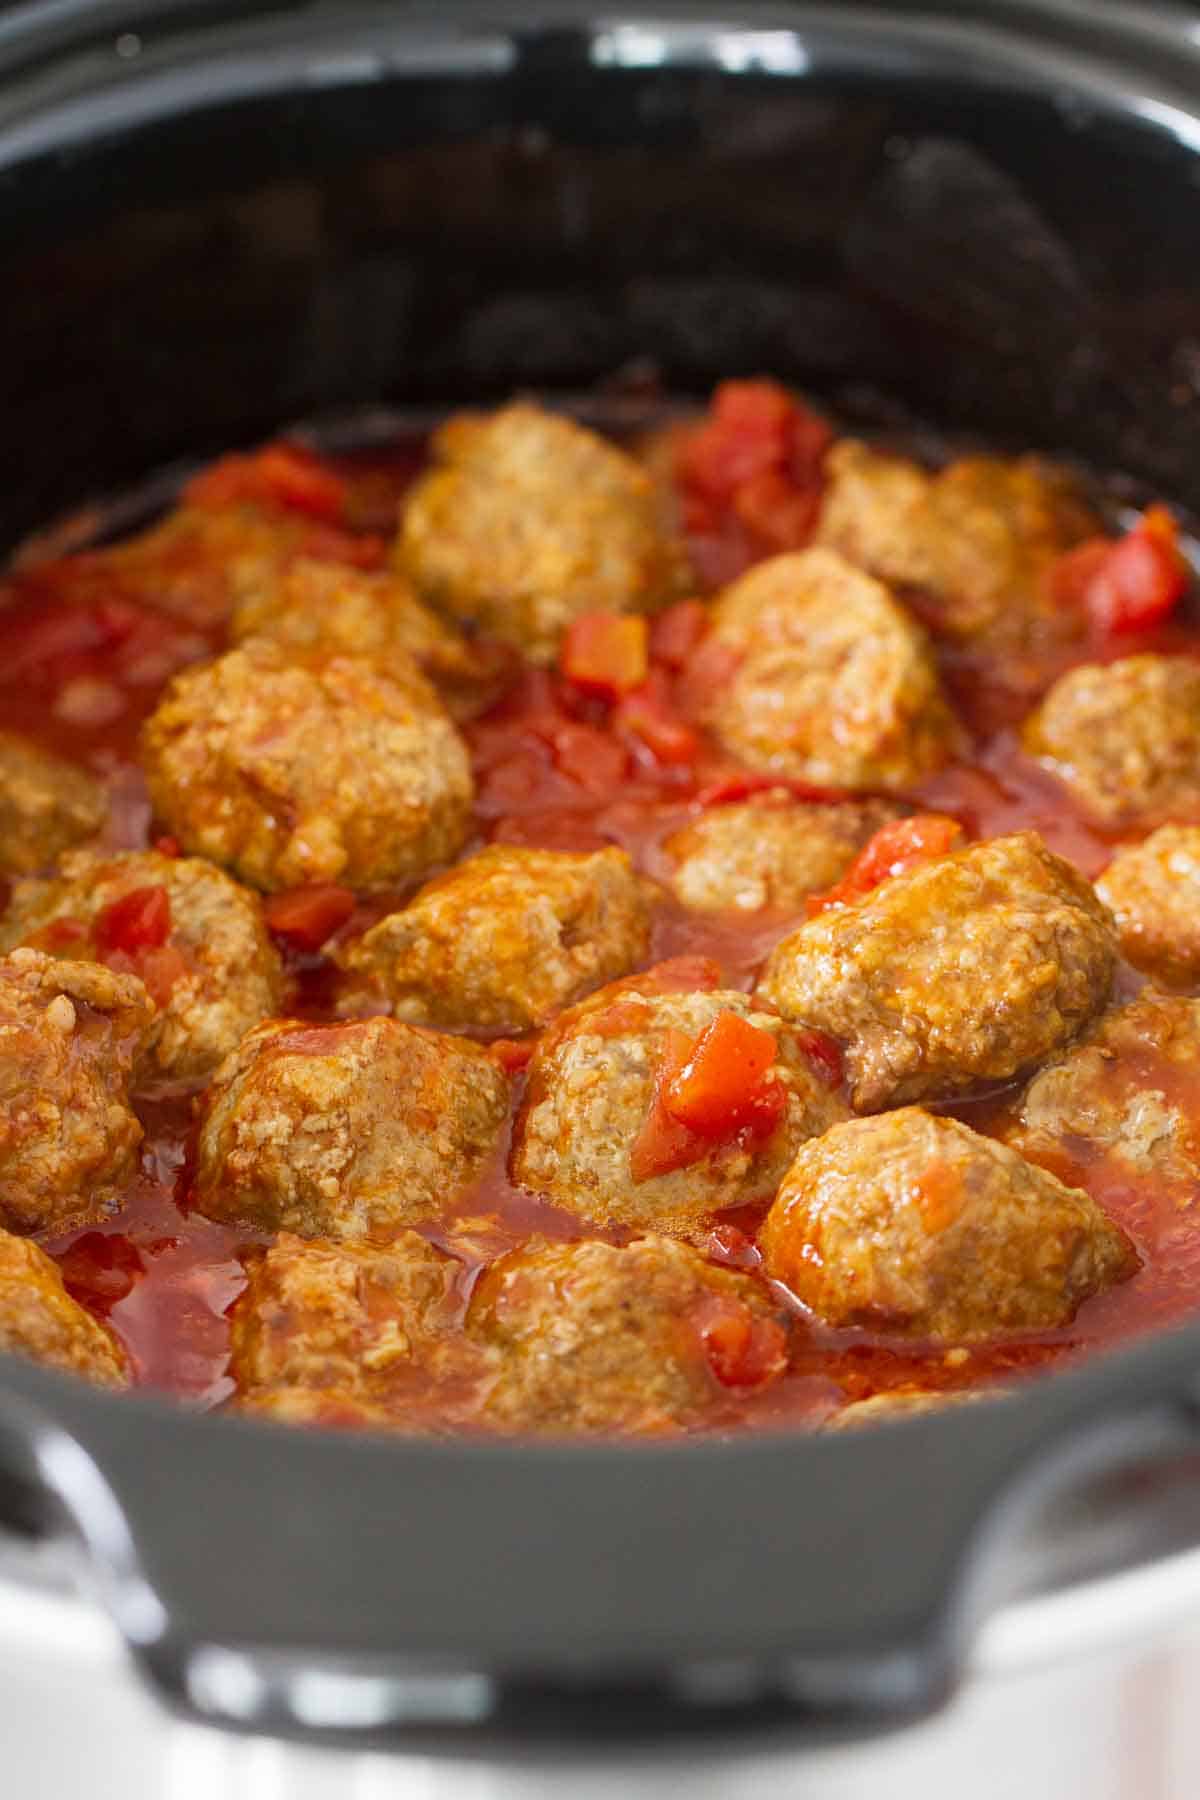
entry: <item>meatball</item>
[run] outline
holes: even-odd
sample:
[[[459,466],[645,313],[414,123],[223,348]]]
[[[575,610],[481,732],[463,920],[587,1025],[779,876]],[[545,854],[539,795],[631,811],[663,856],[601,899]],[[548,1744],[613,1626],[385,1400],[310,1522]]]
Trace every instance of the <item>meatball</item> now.
[[[41,1248],[27,1240],[0,1229],[0,1350],[78,1375],[106,1387],[124,1386],[129,1378],[124,1355],[112,1333],[67,1294],[58,1267]]]
[[[596,1221],[690,1234],[710,1213],[772,1195],[798,1144],[846,1115],[846,1106],[824,1070],[806,1054],[803,1039],[772,1014],[754,1010],[744,993],[728,992],[638,994],[628,983],[594,996],[565,1017],[542,1040],[531,1064],[527,1093],[516,1123],[512,1167],[515,1180],[564,1208]],[[719,1015],[729,1011],[775,1039],[777,1060],[767,1076],[773,1095],[777,1084],[785,1091],[765,1133],[734,1129],[728,1136],[690,1141],[675,1167],[635,1176],[636,1150],[655,1102],[658,1082],[674,1046],[685,1054]]]
[[[1099,1157],[1125,1176],[1148,1177],[1176,1192],[1181,1204],[1191,1204],[1200,1175],[1200,1137],[1197,1133],[1196,1095],[1200,1090],[1200,1001],[1146,992],[1129,1004],[1107,1013],[1083,1042],[1036,1075],[1023,1096],[1006,1137],[1024,1154],[1057,1170],[1067,1178],[1082,1178]]]
[[[785,793],[774,793],[743,803],[714,807],[667,840],[663,850],[674,866],[669,882],[677,898],[687,907],[703,911],[730,909],[756,911],[767,908],[794,911],[807,897],[835,885],[858,853],[879,827],[902,815],[903,807],[880,799],[824,805],[791,802]]]
[[[1044,578],[1056,558],[1104,528],[1068,474],[1034,457],[965,456],[933,475],[906,459],[886,454],[850,439],[834,445],[826,460],[827,487],[816,537],[882,580],[919,591],[937,629],[955,638],[1009,650],[1055,644],[1082,635],[1082,616],[1056,603]]]
[[[364,660],[336,657],[292,661],[281,647],[259,639],[175,678],[143,731],[143,761],[153,805],[184,848],[223,864],[252,885],[269,891],[330,880],[366,890],[400,882],[452,858],[466,839],[473,793],[467,749],[431,689],[412,664],[402,673],[395,662],[386,673]]]
[[[886,1391],[849,1404],[823,1424],[824,1431],[842,1432],[939,1412],[962,1405],[999,1397],[1007,1391],[1000,1388],[964,1390],[936,1390],[904,1387]]]
[[[688,575],[682,551],[666,530],[652,478],[631,456],[581,426],[528,404],[514,404],[487,416],[462,415],[450,420],[433,439],[436,467],[414,486],[403,512],[397,563],[432,605],[514,647],[538,664],[552,661],[565,628],[582,612],[646,611],[687,590]]]
[[[0,730],[0,873],[29,874],[51,865],[64,850],[99,831],[108,813],[103,789],[87,772],[45,751],[17,734]]]
[[[389,915],[338,956],[347,973],[387,996],[395,1015],[420,1023],[519,1032],[543,1025],[562,1008],[644,960],[650,941],[646,893],[625,852],[612,848],[588,854],[499,846],[483,850],[425,886],[406,909]]]
[[[758,565],[725,590],[715,606],[710,644],[730,657],[731,674],[710,702],[709,721],[722,741],[750,767],[832,788],[897,790],[911,786],[943,764],[957,742],[957,729],[942,691],[925,632],[895,601],[887,589],[830,550],[813,549],[776,556]]]
[[[394,573],[362,571],[340,564],[302,557],[281,570],[268,565],[244,578],[229,630],[234,644],[259,635],[297,652],[365,658],[387,667],[395,659],[404,677],[410,657],[439,691],[448,710],[458,719],[475,715],[496,698],[512,672],[512,661],[502,646],[473,642],[423,604],[404,580]]]
[[[1104,828],[1147,827],[1170,819],[1200,815],[1200,661],[1146,653],[1107,664],[1083,664],[1059,678],[1022,730],[1025,747],[1062,781],[1085,814]]]
[[[7,914],[0,921],[0,949],[24,944],[77,959],[93,959],[143,979],[160,1007],[138,1064],[139,1079],[199,1080],[210,1074],[248,1030],[278,1010],[283,982],[282,967],[264,923],[259,899],[205,860],[133,851],[107,857],[84,851],[65,857],[57,879],[18,882]],[[123,921],[130,909],[142,915]]]
[[[476,1177],[499,1138],[508,1110],[508,1082],[489,1056],[475,1045],[379,1017],[334,1026],[275,1020],[253,1030],[217,1072],[201,1114],[193,1204],[209,1217],[312,1237],[369,1238],[437,1214]]]
[[[1116,917],[1122,953],[1128,961],[1165,985],[1193,986],[1200,982],[1200,827],[1162,826],[1142,843],[1120,850],[1096,885],[1098,894]]]
[[[765,1271],[786,1285],[822,1322],[835,1327],[865,1327],[942,1342],[987,1338],[1000,1331],[1037,1331],[1067,1324],[1083,1300],[1129,1276],[1138,1264],[1131,1244],[1088,1195],[959,1122],[911,1107],[873,1118],[850,1121],[800,1148],[759,1233]]]
[[[1078,871],[1047,850],[1035,833],[1025,833],[972,846],[886,881],[857,904],[833,907],[781,941],[767,961],[758,993],[786,1017],[827,1032],[846,1043],[846,1069],[857,1110],[871,1111],[919,1098],[960,1093],[976,1082],[1003,1080],[1049,1056],[1076,1036],[1107,1002],[1117,949],[1112,919]]]
[[[345,1400],[378,1409],[395,1422],[415,1425],[428,1415],[438,1377],[468,1371],[471,1353],[457,1329],[461,1308],[456,1282],[461,1266],[411,1231],[403,1231],[385,1247],[305,1240],[286,1234],[249,1264],[247,1286],[231,1311],[231,1372],[241,1395],[255,1397],[258,1411],[265,1395],[276,1396],[272,1411],[295,1416],[298,1395],[323,1396],[327,1404]]]
[[[490,1266],[476,1286],[468,1317],[468,1332],[497,1353],[498,1364],[485,1407],[485,1419],[504,1430],[553,1433],[626,1432],[650,1434],[671,1432],[698,1422],[734,1390],[764,1385],[782,1372],[787,1362],[784,1319],[754,1278],[717,1269],[686,1245],[650,1235],[621,1248],[595,1241],[523,1248]]]
[[[0,1225],[22,1233],[56,1230],[100,1217],[114,1205],[134,1168],[142,1130],[128,1102],[130,1073],[150,1026],[155,1009],[141,981],[86,962],[63,962],[22,947],[0,961]]]

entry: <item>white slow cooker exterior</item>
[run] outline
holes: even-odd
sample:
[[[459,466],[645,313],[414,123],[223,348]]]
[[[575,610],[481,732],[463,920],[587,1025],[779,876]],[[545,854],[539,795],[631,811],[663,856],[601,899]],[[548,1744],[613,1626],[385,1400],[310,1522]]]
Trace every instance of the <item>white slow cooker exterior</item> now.
[[[100,1611],[66,1583],[56,1557],[38,1581],[36,1559],[9,1559],[23,1574],[0,1576],[0,1793],[18,1800],[252,1800],[536,1800],[567,1794],[582,1800],[867,1800],[1195,1800],[1200,1793],[1200,1549],[1052,1596],[1025,1601],[1001,1612],[983,1632],[961,1694],[947,1711],[925,1725],[858,1745],[833,1750],[686,1754],[530,1763],[310,1748],[268,1739],[243,1737],[174,1720],[140,1681],[115,1631]]]

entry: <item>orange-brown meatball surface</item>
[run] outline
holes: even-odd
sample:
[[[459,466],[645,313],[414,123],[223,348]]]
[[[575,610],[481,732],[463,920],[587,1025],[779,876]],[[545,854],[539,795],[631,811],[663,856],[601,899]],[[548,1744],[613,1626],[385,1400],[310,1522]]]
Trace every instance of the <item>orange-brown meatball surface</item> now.
[[[957,1121],[909,1107],[880,1117],[849,1121],[799,1149],[759,1234],[766,1272],[784,1283],[824,1324],[865,1327],[948,1342],[978,1340],[1004,1331],[1045,1329],[1068,1322],[1083,1299],[1133,1274],[1138,1260],[1126,1237],[1088,1196]]]
[[[663,850],[673,866],[669,885],[682,904],[697,911],[795,909],[809,896],[829,888],[841,878],[860,849],[881,826],[902,814],[903,807],[881,799],[831,804],[797,803],[781,792],[750,801],[713,807],[666,840]]]
[[[1127,961],[1165,985],[1193,986],[1200,982],[1200,826],[1163,826],[1139,844],[1120,849],[1095,885],[1097,893],[1116,918],[1122,953]]]
[[[0,1350],[76,1375],[103,1386],[122,1387],[128,1382],[127,1361],[112,1333],[66,1293],[57,1265],[36,1244],[0,1229]]]
[[[103,787],[83,769],[44,750],[16,733],[0,730],[0,874],[30,874],[48,867],[63,851],[100,831],[108,810]]]

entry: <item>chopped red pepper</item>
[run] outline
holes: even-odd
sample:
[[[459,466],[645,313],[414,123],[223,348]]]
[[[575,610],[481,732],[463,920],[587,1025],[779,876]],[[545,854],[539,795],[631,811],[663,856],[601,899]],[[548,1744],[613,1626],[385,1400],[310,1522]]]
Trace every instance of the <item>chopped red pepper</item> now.
[[[1172,611],[1188,587],[1190,568],[1180,549],[1177,523],[1167,508],[1157,504],[1148,508],[1134,527],[1117,540],[1102,538],[1090,539],[1058,559],[1050,571],[1051,592],[1060,605],[1082,608],[1099,631],[1107,634],[1148,629],[1161,623]]]
[[[672,709],[661,675],[654,671],[642,687],[624,697],[612,717],[615,729],[636,738],[661,766],[679,766],[693,763],[700,752],[700,740],[696,732]]]
[[[866,895],[886,879],[908,872],[924,863],[946,854],[957,846],[963,835],[959,822],[945,815],[930,814],[914,816],[889,823],[874,834],[839,882],[823,893],[810,896],[806,904],[809,916],[813,917],[833,906],[852,904]]]
[[[637,688],[645,681],[648,671],[649,627],[642,616],[594,612],[581,615],[572,622],[564,637],[560,659],[562,675],[580,689],[614,699]]]
[[[708,609],[700,600],[684,600],[668,608],[653,621],[650,632],[650,652],[652,660],[674,671],[682,668],[707,633],[709,622]]]
[[[670,1115],[700,1134],[716,1138],[727,1137],[755,1119],[755,1107],[762,1102],[767,1075],[777,1058],[778,1048],[775,1037],[731,1011],[723,1009],[702,1032],[684,1066],[666,1083],[662,1101]],[[786,1099],[778,1081],[768,1085]]]
[[[299,444],[280,442],[267,445],[251,454],[225,456],[194,476],[184,489],[183,502],[197,506],[220,507],[246,503],[274,506],[294,510],[323,521],[338,522],[346,515],[347,484],[311,450]]]
[[[757,1316],[739,1300],[713,1293],[702,1300],[692,1315],[692,1320],[699,1333],[709,1367],[716,1380],[724,1386],[743,1389],[760,1387],[782,1374],[787,1365],[787,1335],[779,1320]]]
[[[93,935],[100,951],[118,951],[131,954],[165,945],[171,929],[171,912],[169,896],[165,886],[158,884],[133,889],[99,910],[93,923]]]
[[[688,1165],[700,1159],[709,1147],[708,1141],[673,1116],[666,1104],[666,1092],[674,1078],[686,1067],[692,1051],[692,1044],[683,1032],[667,1029],[655,1078],[653,1098],[641,1129],[630,1149],[629,1162],[632,1179],[637,1184]]]
[[[299,951],[312,952],[319,950],[332,934],[349,919],[355,908],[355,896],[348,888],[334,884],[314,884],[270,896],[264,903],[264,913],[269,929]]]

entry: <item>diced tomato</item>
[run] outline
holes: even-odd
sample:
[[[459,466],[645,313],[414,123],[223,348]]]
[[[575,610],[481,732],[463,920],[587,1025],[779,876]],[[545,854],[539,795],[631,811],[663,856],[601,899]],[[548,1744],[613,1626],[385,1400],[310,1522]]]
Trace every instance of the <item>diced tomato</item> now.
[[[269,929],[299,951],[315,952],[350,918],[356,904],[354,894],[347,888],[334,884],[315,884],[271,895],[264,903],[264,913]]]
[[[171,944],[148,947],[131,957],[134,972],[140,976],[156,1005],[162,1010],[169,1004],[176,983],[188,973],[188,964],[181,951]]]
[[[181,847],[178,839],[171,835],[162,835],[154,840],[154,849],[161,855],[171,858],[178,858],[181,852]]]
[[[1180,549],[1177,524],[1167,508],[1157,505],[1149,507],[1134,527],[1117,540],[1092,539],[1065,554],[1052,567],[1049,578],[1054,597],[1060,604],[1083,608],[1096,629],[1106,634],[1145,630],[1161,623],[1172,611],[1188,587],[1190,568]]]
[[[747,1271],[759,1268],[762,1256],[750,1236],[739,1227],[730,1223],[724,1222],[713,1227],[702,1246],[709,1258],[722,1266]]]
[[[844,790],[820,788],[789,777],[760,774],[734,765],[726,769],[719,765],[707,772],[708,778],[695,794],[695,803],[699,808],[739,801],[772,791],[781,791],[795,800],[807,803],[826,804],[844,802],[848,797]]]
[[[666,694],[662,677],[655,672],[644,685],[624,698],[613,715],[614,728],[635,738],[646,747],[656,762],[666,766],[681,766],[693,763],[700,752],[700,739],[691,726],[674,711]]]
[[[668,608],[653,621],[650,630],[650,653],[652,660],[672,670],[681,669],[707,633],[709,622],[708,609],[701,600],[684,600]]]
[[[844,1059],[841,1046],[836,1039],[821,1031],[813,1028],[794,1027],[791,1033],[798,1048],[814,1066],[821,1078],[832,1088],[840,1087],[844,1079]]]
[[[645,618],[635,615],[594,612],[580,615],[571,623],[564,637],[560,658],[561,672],[566,679],[588,692],[614,698],[638,688],[645,680],[648,670],[649,629]]]
[[[71,917],[63,917],[51,921],[38,935],[38,941],[48,951],[55,951],[80,942],[89,936],[88,928],[81,920]]]
[[[802,547],[807,544],[815,526],[821,503],[821,494],[816,488],[798,488],[788,474],[778,469],[768,469],[739,487],[732,500],[733,513],[747,529],[768,548],[781,552]]]
[[[536,1041],[532,1039],[518,1040],[500,1038],[492,1041],[488,1046],[489,1052],[498,1063],[503,1071],[510,1075],[518,1074],[528,1067],[536,1048]]]
[[[928,814],[914,816],[889,823],[874,834],[840,881],[824,893],[810,896],[806,904],[809,916],[813,917],[835,905],[853,904],[887,879],[907,872],[954,849],[964,835],[959,821],[945,815]]]
[[[108,1234],[92,1231],[77,1238],[57,1259],[65,1286],[74,1299],[95,1311],[107,1311],[128,1295],[144,1271],[141,1253],[126,1235],[119,1233]]]
[[[666,1093],[675,1077],[685,1068],[692,1051],[692,1044],[685,1034],[675,1029],[667,1029],[655,1078],[653,1097],[641,1130],[630,1148],[629,1163],[632,1178],[636,1184],[689,1165],[699,1159],[709,1147],[708,1141],[690,1129],[670,1112],[666,1104]]]
[[[683,442],[678,460],[684,485],[714,499],[728,503],[738,488],[766,470],[780,466],[788,455],[795,401],[783,387],[769,380],[726,381],[716,388],[708,419]]]
[[[668,1082],[663,1093],[663,1103],[669,1113],[694,1131],[712,1138],[727,1138],[751,1121],[756,1101],[761,1101],[766,1076],[776,1060],[778,1047],[774,1036],[725,1009],[703,1030],[684,1066]]]
[[[196,475],[184,488],[183,502],[196,506],[221,507],[246,503],[275,506],[298,511],[323,521],[336,522],[346,516],[347,484],[308,447],[278,441],[250,454],[225,456]]]
[[[171,929],[171,912],[169,896],[165,886],[158,884],[133,889],[104,907],[95,915],[93,934],[100,951],[119,951],[131,954],[165,945]]]
[[[713,1294],[705,1297],[692,1315],[692,1321],[699,1333],[706,1358],[713,1375],[723,1386],[745,1389],[761,1387],[783,1373],[787,1365],[787,1335],[779,1320],[755,1316],[747,1306],[729,1296]]]
[[[553,731],[553,754],[556,767],[587,794],[602,798],[617,788],[627,773],[628,761],[626,749],[607,732],[586,724],[564,721]]]
[[[824,486],[823,463],[833,435],[827,422],[775,382],[762,380],[724,382],[717,390],[705,421],[681,437],[675,460],[684,528],[691,535],[705,574],[735,575],[757,556],[800,547],[809,541],[819,513]]]

